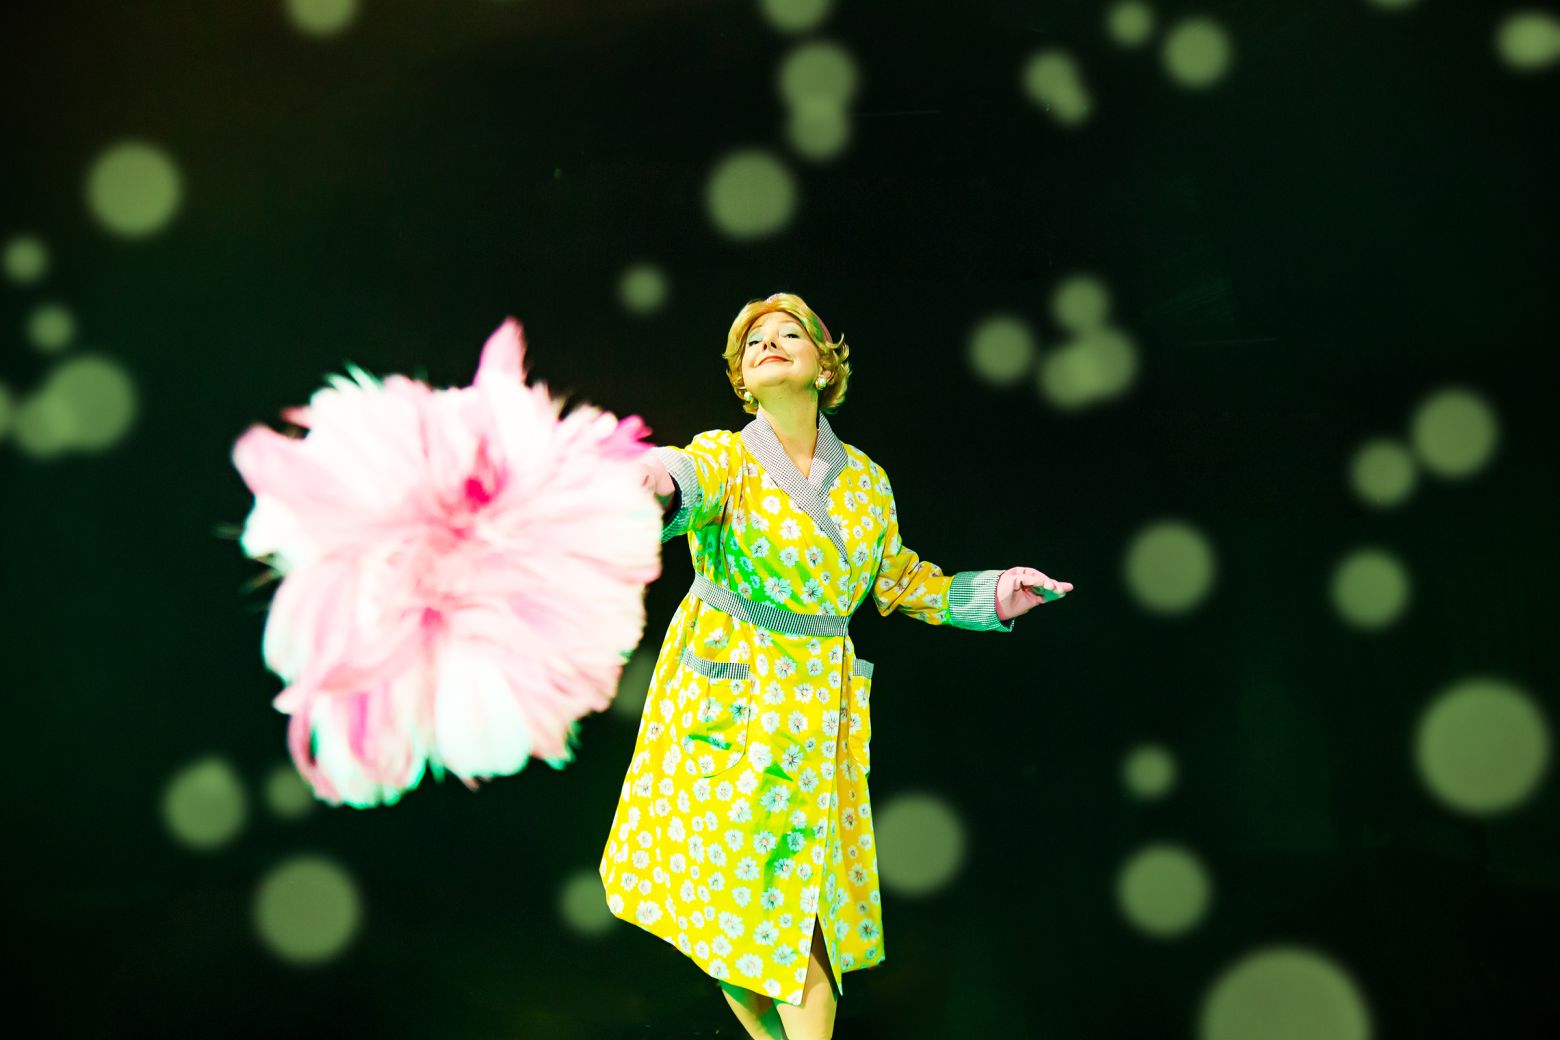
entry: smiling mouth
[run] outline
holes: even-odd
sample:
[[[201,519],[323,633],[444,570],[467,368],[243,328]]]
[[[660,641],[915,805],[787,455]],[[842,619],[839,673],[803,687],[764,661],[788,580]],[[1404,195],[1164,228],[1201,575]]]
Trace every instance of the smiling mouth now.
[[[772,356],[760,362],[760,365],[770,363],[775,361],[779,361],[783,362],[788,359],[778,356]]]

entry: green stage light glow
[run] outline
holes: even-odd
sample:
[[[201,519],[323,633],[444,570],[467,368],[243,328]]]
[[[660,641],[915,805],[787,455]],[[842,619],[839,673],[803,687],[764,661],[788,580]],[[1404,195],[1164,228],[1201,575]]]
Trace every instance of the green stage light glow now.
[[[1412,592],[1410,577],[1406,569],[1395,555],[1386,550],[1377,548],[1362,548],[1349,553],[1334,570],[1330,588],[1332,605],[1342,620],[1355,628],[1365,631],[1381,630],[1399,620],[1406,609]]]
[[[1560,19],[1552,11],[1531,8],[1508,12],[1498,24],[1495,36],[1495,49],[1498,56],[1511,70],[1524,73],[1536,72],[1552,67],[1560,62]]]
[[[1073,409],[1121,395],[1135,379],[1138,371],[1137,350],[1131,338],[1119,329],[1100,327],[1056,348],[1042,362],[1039,374],[1039,391],[1055,406],[1062,409]]]
[[[1169,30],[1163,43],[1162,60],[1166,72],[1173,82],[1188,89],[1201,90],[1213,87],[1228,76],[1233,57],[1233,45],[1228,33],[1220,23],[1208,17],[1195,16],[1182,19]]]
[[[1495,677],[1481,676],[1464,679],[1436,697],[1422,713],[1414,739],[1414,761],[1422,781],[1443,805],[1469,816],[1489,816],[1506,813],[1520,807],[1533,795],[1548,768],[1551,740],[1547,723],[1534,697],[1514,684]]]
[[[20,234],[8,239],[3,252],[3,268],[9,281],[18,285],[29,285],[39,281],[46,275],[49,265],[49,253],[42,240],[32,235]]]
[[[630,265],[622,274],[619,281],[618,292],[621,304],[628,311],[635,314],[646,315],[659,311],[664,305],[669,293],[669,284],[663,269],[646,261]]]
[[[1349,483],[1356,496],[1366,505],[1379,509],[1394,507],[1406,501],[1416,486],[1418,475],[1418,468],[1413,456],[1402,442],[1388,438],[1376,438],[1365,443],[1356,452],[1349,466]]]
[[[105,149],[92,163],[86,179],[86,199],[90,212],[107,231],[126,238],[143,238],[163,230],[177,213],[183,192],[182,178],[174,162],[164,150],[148,142],[129,139]]]
[[[70,311],[61,304],[50,302],[35,307],[29,315],[26,328],[27,338],[36,349],[44,353],[55,353],[69,346],[74,339],[76,328],[74,318]]]
[[[69,450],[75,439],[75,416],[72,410],[57,400],[35,392],[13,407],[11,421],[12,439],[18,451],[36,460],[46,460],[58,457]]]
[[[1122,778],[1124,785],[1131,794],[1142,800],[1162,799],[1173,789],[1176,777],[1176,767],[1174,758],[1164,746],[1156,744],[1144,744],[1133,748],[1125,758],[1122,770]]]
[[[596,870],[588,869],[576,872],[566,879],[560,888],[558,904],[559,916],[568,928],[578,935],[589,938],[599,936],[611,930],[615,919],[608,908],[601,879]]]
[[[972,372],[992,386],[1005,386],[1014,384],[1028,372],[1038,352],[1035,338],[1025,320],[1014,314],[997,312],[982,319],[971,332],[968,348],[968,357]]]
[[[800,155],[812,161],[825,161],[836,157],[844,151],[850,140],[851,128],[847,112],[842,106],[826,100],[814,100],[793,107],[787,122],[787,138],[793,149]]]
[[[763,15],[772,27],[785,32],[798,33],[814,28],[822,22],[831,9],[832,0],[760,0],[760,7]]]
[[[102,451],[120,442],[134,423],[138,407],[137,393],[130,375],[119,361],[106,355],[90,354],[70,358],[55,367],[28,406],[38,410],[38,418],[49,431],[47,439],[58,440],[57,446],[84,451]]]
[[[1124,558],[1124,578],[1129,591],[1142,606],[1154,612],[1167,615],[1185,614],[1200,605],[1209,595],[1216,578],[1216,562],[1212,545],[1202,533],[1190,524],[1179,520],[1161,520],[1147,525],[1131,539]]]
[[[1249,952],[1224,971],[1207,994],[1200,1011],[1197,1040],[1369,1040],[1372,1034],[1370,1014],[1360,991],[1348,973],[1329,957],[1307,947],[1275,945]]]
[[[242,830],[247,814],[246,800],[242,783],[230,764],[222,757],[213,755],[204,757],[180,769],[170,780],[164,791],[161,808],[164,824],[175,841],[190,849],[207,851],[227,845]]]
[[[267,776],[264,786],[264,799],[268,808],[273,815],[282,819],[297,819],[310,813],[317,804],[310,788],[291,764],[284,763],[274,767]]]
[[[1494,410],[1482,396],[1470,389],[1462,387],[1448,387],[1433,393],[1420,404],[1412,417],[1410,439],[1416,454],[1427,471],[1440,478],[1452,480],[1466,479],[1480,472],[1488,465],[1498,446],[1499,428]]]
[[[609,710],[618,717],[630,720],[637,720],[641,717],[657,658],[656,653],[641,649],[635,652],[625,665],[620,676],[618,687]]]
[[[1106,34],[1112,41],[1125,48],[1140,48],[1150,39],[1156,27],[1155,14],[1150,6],[1137,0],[1126,0],[1111,6],[1106,15]]]
[[[732,152],[719,161],[713,169],[707,182],[706,201],[709,215],[717,229],[733,239],[746,240],[769,236],[785,227],[794,215],[798,204],[798,189],[792,174],[780,160],[767,151],[759,149],[746,149]]]
[[[1110,304],[1110,291],[1101,279],[1088,274],[1074,274],[1064,279],[1053,291],[1051,299],[1051,313],[1057,325],[1075,334],[1089,333],[1104,327],[1109,322]]]
[[[1195,854],[1179,844],[1158,843],[1140,849],[1127,860],[1117,877],[1116,896],[1119,909],[1130,924],[1144,933],[1157,938],[1173,938],[1191,930],[1205,917],[1211,898],[1211,885],[1206,868]]]
[[[966,856],[965,830],[957,812],[944,798],[935,795],[910,793],[893,797],[873,816],[877,845],[879,877],[884,886],[903,896],[920,897],[929,895],[948,886],[962,867]]]
[[[1020,79],[1022,91],[1026,97],[1047,112],[1054,121],[1064,126],[1075,126],[1087,121],[1092,108],[1092,102],[1078,65],[1070,55],[1058,49],[1048,49],[1032,56],[1023,66]]]
[[[285,10],[290,21],[300,32],[313,37],[324,38],[339,35],[354,23],[360,12],[359,0],[286,0]]]
[[[363,910],[356,884],[342,867],[326,857],[306,854],[295,856],[272,869],[259,883],[253,903],[253,921],[263,945],[280,959],[298,965],[314,965],[340,957],[360,928]]]
[[[854,58],[844,47],[831,41],[814,41],[796,46],[783,60],[778,70],[777,85],[782,99],[794,107],[821,102],[843,107],[853,98],[859,86],[859,75]]]

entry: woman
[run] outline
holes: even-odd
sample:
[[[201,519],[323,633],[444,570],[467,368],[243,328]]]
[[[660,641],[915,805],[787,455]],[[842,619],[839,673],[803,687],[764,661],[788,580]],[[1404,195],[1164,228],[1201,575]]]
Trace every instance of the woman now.
[[[882,616],[897,610],[925,623],[982,631],[1012,631],[1012,618],[1073,588],[1028,567],[944,573],[902,544],[890,479],[866,453],[837,439],[822,413],[838,410],[850,375],[849,350],[798,296],[782,292],[744,306],[730,328],[724,356],[731,385],[753,418],[739,433],[717,429],[698,434],[686,448],[659,446],[645,455],[645,484],[674,511],[661,538],[688,535],[695,580],[670,621],[648,691],[638,737],[599,869],[612,913],[673,944],[715,979],[750,1036],[821,1040],[831,1036],[843,972],[875,966],[885,959],[872,815],[868,792],[872,663],[857,658],[847,630],[849,615],[870,596]]]

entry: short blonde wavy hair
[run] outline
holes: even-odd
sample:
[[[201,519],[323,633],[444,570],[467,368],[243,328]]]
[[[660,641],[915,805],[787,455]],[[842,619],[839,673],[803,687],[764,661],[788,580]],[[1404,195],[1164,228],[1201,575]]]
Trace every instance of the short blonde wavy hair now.
[[[731,325],[723,355],[730,384],[740,401],[745,388],[742,383],[741,366],[747,334],[758,319],[769,313],[782,312],[795,319],[807,333],[818,351],[823,371],[832,374],[830,381],[819,393],[819,411],[831,414],[838,410],[845,398],[852,366],[846,361],[851,350],[843,338],[833,339],[824,323],[802,298],[794,294],[781,292],[773,294],[762,300],[750,300],[741,310]],[[742,401],[743,410],[749,414],[757,414],[758,404],[756,398],[753,402]]]

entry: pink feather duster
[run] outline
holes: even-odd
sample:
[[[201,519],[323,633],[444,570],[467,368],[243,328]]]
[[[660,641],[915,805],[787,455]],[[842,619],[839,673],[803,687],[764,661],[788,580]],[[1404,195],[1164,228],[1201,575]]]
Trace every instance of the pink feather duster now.
[[[645,586],[660,575],[661,508],[641,484],[637,463],[650,430],[637,415],[624,419],[582,403],[561,419],[562,402],[525,382],[522,326],[511,317],[485,343],[473,387],[438,389],[396,374],[381,382],[348,364],[353,379],[332,375],[306,406],[282,411],[308,435],[290,438],[256,423],[235,440],[232,461],[256,499],[239,540],[244,553],[283,576],[267,614],[262,651],[266,665],[288,683],[273,704],[290,717],[288,741],[295,765],[322,801],[359,807],[393,804],[431,768],[438,778],[446,768],[473,789],[478,779],[515,774],[533,754],[559,769],[572,760],[579,719],[610,705],[626,659],[643,636]]]

